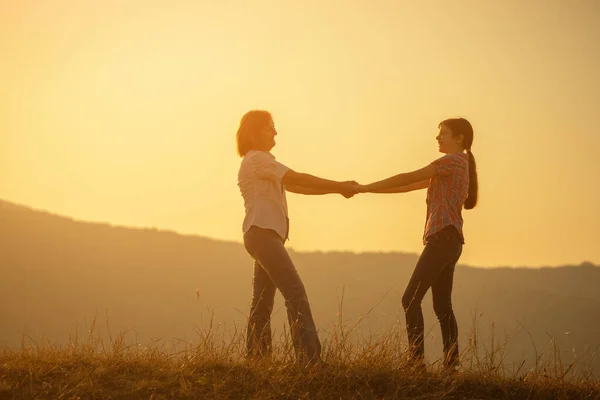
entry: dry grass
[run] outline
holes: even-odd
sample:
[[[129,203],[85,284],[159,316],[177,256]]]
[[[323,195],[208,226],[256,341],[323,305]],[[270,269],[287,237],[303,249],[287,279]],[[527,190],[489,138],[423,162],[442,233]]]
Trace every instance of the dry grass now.
[[[84,342],[75,337],[68,346],[51,346],[25,337],[21,350],[5,350],[0,353],[0,398],[112,399],[127,398],[176,399],[199,398],[329,399],[369,399],[373,398],[420,399],[600,399],[600,382],[590,372],[561,364],[553,349],[547,356],[537,355],[534,367],[528,370],[504,366],[502,360],[503,343],[495,344],[493,339],[483,346],[477,332],[472,333],[469,347],[461,352],[462,364],[459,373],[449,376],[438,370],[435,362],[430,365],[427,372],[410,370],[403,351],[406,347],[401,325],[384,334],[357,337],[354,331],[359,322],[350,326],[341,323],[324,341],[323,357],[327,365],[323,367],[303,368],[294,364],[287,332],[282,333],[271,358],[250,362],[243,359],[244,330],[238,330],[229,335],[210,324],[207,329],[197,331],[198,337],[195,343],[179,341],[176,347],[167,350],[164,342],[159,340],[148,346],[127,344],[123,333],[104,341],[95,335],[93,324]]]

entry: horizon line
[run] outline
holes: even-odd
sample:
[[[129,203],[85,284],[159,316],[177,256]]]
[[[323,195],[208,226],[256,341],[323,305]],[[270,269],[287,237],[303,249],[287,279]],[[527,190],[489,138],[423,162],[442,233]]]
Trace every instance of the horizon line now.
[[[178,236],[202,239],[228,244],[244,245],[241,241],[230,240],[201,235],[196,233],[185,233],[170,229],[151,226],[134,226],[108,222],[109,221],[96,221],[81,219],[75,217],[57,213],[52,211],[0,198],[0,205],[6,205],[27,210],[31,212],[50,215],[49,216],[82,224],[101,225],[107,226],[112,228],[145,231],[152,231],[158,233],[173,234]],[[374,254],[377,255],[406,255],[418,257],[419,253],[396,251],[386,251],[380,250],[364,251],[342,250],[321,250],[299,251],[290,246],[288,251],[298,254],[341,254],[364,255]],[[500,266],[486,267],[463,264],[457,264],[463,267],[482,269],[530,269],[587,267],[600,267],[600,265],[588,260],[584,260],[577,264],[550,265],[534,266],[523,265],[521,266]]]

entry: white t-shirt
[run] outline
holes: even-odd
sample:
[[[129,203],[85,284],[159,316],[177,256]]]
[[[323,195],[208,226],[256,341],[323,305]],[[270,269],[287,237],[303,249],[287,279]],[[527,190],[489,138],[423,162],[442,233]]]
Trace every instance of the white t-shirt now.
[[[251,150],[243,157],[238,174],[238,185],[244,201],[245,211],[245,217],[242,228],[245,234],[253,225],[261,228],[275,230],[283,240],[287,240],[289,226],[287,204],[285,190],[282,184],[282,178],[291,169],[276,161],[272,154],[264,151]]]

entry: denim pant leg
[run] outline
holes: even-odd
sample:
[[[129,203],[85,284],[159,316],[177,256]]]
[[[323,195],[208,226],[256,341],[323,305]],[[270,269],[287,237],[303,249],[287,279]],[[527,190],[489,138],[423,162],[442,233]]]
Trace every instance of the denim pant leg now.
[[[285,248],[282,240],[274,231],[253,227],[244,236],[247,250],[255,260],[259,262],[277,288],[281,291],[284,298],[294,347],[299,359],[310,362],[320,360],[321,346],[304,286],[290,257]]]
[[[453,278],[456,264],[456,260],[444,268],[437,280],[432,286],[432,294],[434,311],[439,321],[443,340],[444,358],[443,363],[445,367],[454,367],[458,365],[459,360],[458,337],[458,327],[456,318],[453,311],[452,302],[451,298],[453,285]]]
[[[272,337],[270,321],[273,308],[276,289],[275,285],[267,273],[258,261],[255,260],[253,273],[252,298],[248,323],[247,336],[247,353],[249,357],[257,356],[261,356],[270,354],[272,345]]]
[[[418,261],[402,298],[402,303],[405,313],[410,356],[416,360],[422,360],[424,356],[424,323],[421,305],[424,297],[429,288],[436,283],[445,268],[455,264],[462,250],[462,245],[450,230],[446,229],[429,240]]]

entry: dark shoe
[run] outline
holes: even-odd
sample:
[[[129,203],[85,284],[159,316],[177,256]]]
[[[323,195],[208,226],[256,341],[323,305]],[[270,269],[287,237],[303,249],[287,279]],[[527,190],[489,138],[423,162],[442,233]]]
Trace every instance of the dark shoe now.
[[[458,363],[456,362],[454,363],[447,363],[443,364],[442,369],[442,374],[453,377],[457,375],[458,373]]]

